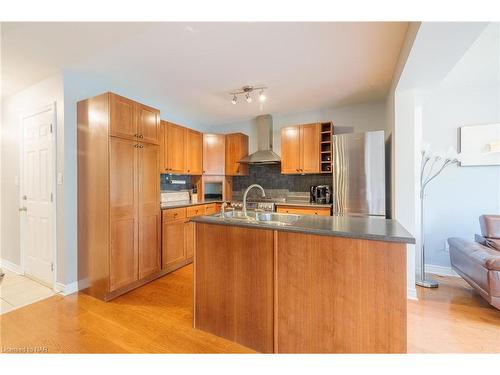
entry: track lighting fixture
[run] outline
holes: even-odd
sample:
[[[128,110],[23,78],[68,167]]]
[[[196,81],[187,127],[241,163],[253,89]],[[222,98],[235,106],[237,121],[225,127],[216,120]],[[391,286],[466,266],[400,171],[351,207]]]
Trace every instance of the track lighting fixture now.
[[[252,93],[257,90],[260,91],[258,98],[261,103],[264,103],[266,99],[265,90],[268,88],[264,86],[253,87],[255,86],[250,86],[246,85],[248,86],[243,86],[240,91],[231,92],[230,95],[232,95],[231,103],[233,104],[237,104],[238,95],[244,95],[245,99],[247,103],[252,103],[253,100]]]

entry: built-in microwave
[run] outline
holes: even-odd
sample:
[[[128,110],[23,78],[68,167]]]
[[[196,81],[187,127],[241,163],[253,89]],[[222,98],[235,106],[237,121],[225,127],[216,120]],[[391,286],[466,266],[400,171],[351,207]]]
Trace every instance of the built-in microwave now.
[[[206,181],[204,182],[203,191],[203,198],[206,200],[222,200],[223,198],[223,182],[221,181]]]

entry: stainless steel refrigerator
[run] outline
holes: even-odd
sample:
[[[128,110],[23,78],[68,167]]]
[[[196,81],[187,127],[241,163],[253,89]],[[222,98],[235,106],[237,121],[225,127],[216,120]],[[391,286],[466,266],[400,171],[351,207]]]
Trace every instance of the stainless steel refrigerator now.
[[[374,131],[370,132],[333,135],[333,213],[342,215],[373,216],[385,217],[386,213],[385,188],[385,138],[384,131]]]

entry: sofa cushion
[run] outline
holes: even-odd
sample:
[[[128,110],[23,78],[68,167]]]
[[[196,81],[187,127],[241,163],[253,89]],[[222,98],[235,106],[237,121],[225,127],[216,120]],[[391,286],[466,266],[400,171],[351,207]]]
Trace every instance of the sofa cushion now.
[[[481,215],[479,219],[480,223],[481,230],[483,237],[494,239],[500,239],[500,215]]]
[[[472,262],[481,266],[489,270],[493,270],[500,271],[500,252],[472,241],[459,238],[450,238],[448,240],[450,247],[450,252],[457,251],[461,253],[465,256]]]

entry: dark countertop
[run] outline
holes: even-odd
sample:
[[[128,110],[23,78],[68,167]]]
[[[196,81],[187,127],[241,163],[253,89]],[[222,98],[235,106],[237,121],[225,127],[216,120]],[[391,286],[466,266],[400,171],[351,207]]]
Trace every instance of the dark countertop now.
[[[218,214],[211,216],[200,216],[192,218],[191,221],[202,223],[222,225],[230,225],[243,227],[268,229],[280,231],[287,231],[321,235],[373,240],[388,242],[393,242],[414,244],[415,240],[409,232],[401,225],[397,221],[383,218],[343,216],[329,216],[301,215],[297,222],[291,225],[281,226],[259,222],[254,222],[240,221],[221,218]]]
[[[214,203],[221,203],[225,201],[221,200],[209,200],[199,201],[195,203],[194,203],[189,200],[184,200],[186,201],[176,201],[165,203],[161,203],[160,206],[161,209],[179,208],[193,206],[209,204]]]
[[[313,203],[306,201],[307,202],[301,201],[285,201],[287,202],[282,202],[276,203],[276,206],[289,206],[306,207],[331,208],[333,204],[323,204]]]

